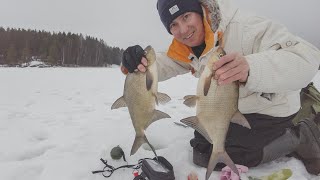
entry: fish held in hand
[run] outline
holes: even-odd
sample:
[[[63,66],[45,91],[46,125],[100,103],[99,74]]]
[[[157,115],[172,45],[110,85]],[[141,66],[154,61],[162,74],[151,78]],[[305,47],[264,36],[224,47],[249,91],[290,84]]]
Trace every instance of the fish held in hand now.
[[[184,97],[184,104],[190,107],[196,106],[196,116],[189,117],[181,120],[181,122],[195,129],[207,139],[213,146],[212,153],[208,165],[206,175],[206,179],[209,178],[217,163],[221,162],[229,166],[235,173],[239,175],[239,173],[234,163],[226,152],[225,149],[225,141],[230,122],[236,123],[249,128],[251,127],[248,122],[238,109],[239,87],[239,82],[234,82],[230,84],[219,86],[217,82],[214,78],[213,63],[225,55],[225,51],[220,47],[214,52],[213,52],[204,69],[198,81],[197,88],[197,95],[189,95]]]
[[[136,133],[135,139],[132,147],[130,155],[134,155],[143,143],[148,143],[156,157],[157,155],[155,150],[146,137],[145,131],[149,125],[158,120],[165,118],[171,118],[168,114],[155,109],[155,105],[159,103],[164,104],[170,101],[171,99],[168,95],[158,92],[158,77],[157,70],[156,55],[154,50],[151,46],[145,47],[145,57],[147,60],[146,72],[141,72],[139,71],[128,74],[125,79],[123,96],[117,99],[112,105],[111,109],[116,109],[122,107],[127,107]]]

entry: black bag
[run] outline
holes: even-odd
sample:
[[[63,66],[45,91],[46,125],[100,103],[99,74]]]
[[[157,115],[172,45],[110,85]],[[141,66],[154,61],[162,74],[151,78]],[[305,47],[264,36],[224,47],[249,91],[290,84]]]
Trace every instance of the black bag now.
[[[156,158],[150,159],[144,159],[142,162],[142,168],[141,166],[142,174],[141,176],[147,177],[144,179],[155,180],[174,180],[175,178],[174,174],[173,167],[164,157],[160,156],[158,156],[158,161]]]

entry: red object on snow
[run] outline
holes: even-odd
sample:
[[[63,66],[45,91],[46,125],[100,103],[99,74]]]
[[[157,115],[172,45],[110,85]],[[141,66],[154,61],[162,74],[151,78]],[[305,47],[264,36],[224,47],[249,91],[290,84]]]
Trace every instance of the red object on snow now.
[[[136,177],[140,174],[138,173],[140,172],[136,171],[133,173],[134,177]]]

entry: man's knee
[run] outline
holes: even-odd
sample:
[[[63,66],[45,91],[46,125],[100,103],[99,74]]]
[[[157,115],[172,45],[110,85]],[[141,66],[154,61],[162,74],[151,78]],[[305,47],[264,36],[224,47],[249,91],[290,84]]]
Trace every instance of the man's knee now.
[[[226,143],[226,151],[235,164],[239,164],[251,167],[257,166],[261,161],[262,157],[262,148],[261,150],[257,150],[251,151],[248,147],[244,147],[240,145],[236,146],[231,146]],[[204,167],[208,166],[209,159],[211,155],[212,149],[212,144],[207,141],[201,134],[196,131],[194,133],[194,138],[190,140],[190,144],[193,148],[193,162],[198,165]],[[221,168],[220,169],[224,167],[224,165],[220,164],[219,164],[217,169]]]

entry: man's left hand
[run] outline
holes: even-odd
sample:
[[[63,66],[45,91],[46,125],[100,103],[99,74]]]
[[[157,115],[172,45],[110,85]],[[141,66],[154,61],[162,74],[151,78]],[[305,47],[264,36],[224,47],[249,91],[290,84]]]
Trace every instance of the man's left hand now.
[[[220,58],[220,60],[216,61],[213,65],[213,70],[215,71],[215,75],[214,77],[218,82],[219,86],[220,85],[230,84],[231,82],[238,81],[244,83],[246,82],[249,74],[249,65],[245,57],[239,53],[230,53]]]

